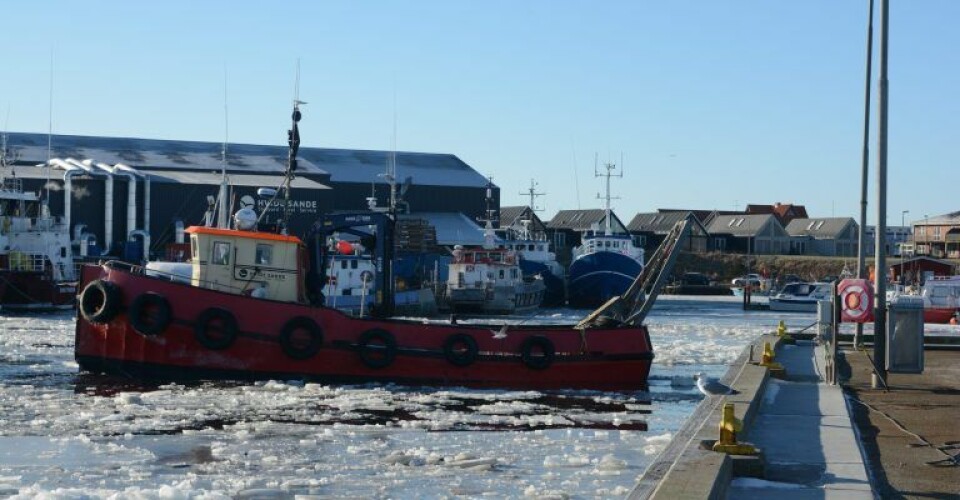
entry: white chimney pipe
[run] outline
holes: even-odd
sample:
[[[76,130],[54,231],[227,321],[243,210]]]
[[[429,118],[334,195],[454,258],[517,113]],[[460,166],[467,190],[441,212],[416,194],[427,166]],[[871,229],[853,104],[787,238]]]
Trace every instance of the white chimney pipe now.
[[[64,219],[69,232],[71,226],[71,212],[72,190],[72,177],[85,173],[85,171],[65,161],[58,158],[49,159],[48,165],[51,167],[59,167],[65,170],[64,175]]]
[[[136,181],[138,176],[138,172],[132,168],[118,162],[114,167],[114,173],[117,175],[125,175],[128,179],[128,195],[127,218],[127,232],[129,240],[131,233],[137,230],[136,225]]]
[[[114,221],[113,219],[114,201],[114,176],[112,167],[103,163],[95,163],[96,167],[107,173],[107,178],[105,190],[105,218],[104,222],[105,226],[105,232],[104,253],[108,252],[112,249]]]

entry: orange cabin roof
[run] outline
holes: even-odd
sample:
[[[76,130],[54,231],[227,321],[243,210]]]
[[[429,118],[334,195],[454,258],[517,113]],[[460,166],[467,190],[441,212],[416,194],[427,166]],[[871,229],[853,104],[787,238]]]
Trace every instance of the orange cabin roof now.
[[[184,231],[191,234],[201,234],[232,237],[284,242],[296,244],[302,244],[302,241],[297,237],[264,232],[246,231],[228,229],[214,228],[202,226],[190,226]]]

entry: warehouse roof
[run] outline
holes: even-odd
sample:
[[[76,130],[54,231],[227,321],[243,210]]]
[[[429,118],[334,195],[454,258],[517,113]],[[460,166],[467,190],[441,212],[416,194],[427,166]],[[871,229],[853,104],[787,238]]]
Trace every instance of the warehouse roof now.
[[[209,171],[220,170],[222,144],[209,142],[61,135],[52,135],[52,156],[64,158],[71,157],[78,160],[91,159],[112,165],[118,163],[145,170],[160,169],[164,170]],[[301,147],[298,154],[299,163],[298,174],[329,175],[333,182],[384,183],[380,176],[385,170],[391,152],[383,151]],[[398,182],[410,176],[414,184],[426,185],[486,187],[489,180],[453,154],[396,152]],[[286,169],[287,146],[228,144],[227,167],[228,172],[265,173],[280,173]],[[8,146],[20,164],[37,164],[47,160],[48,135],[36,133],[8,133]]]
[[[788,233],[792,236],[808,236],[816,238],[838,238],[851,224],[856,227],[856,223],[851,217],[842,217],[840,218],[800,218],[792,220],[785,228]]]
[[[587,231],[597,229],[604,229],[600,226],[605,221],[606,213],[604,209],[586,209],[582,210],[560,210],[547,224],[547,228],[552,229],[566,229],[576,231]],[[613,211],[611,211],[611,225],[613,232],[617,233],[626,232],[626,227]]]
[[[740,237],[754,237],[772,221],[779,225],[779,223],[772,214],[739,214],[735,215],[719,215],[713,219],[707,228],[708,234],[728,234]]]
[[[483,245],[485,241],[484,229],[466,215],[458,212],[414,212],[408,215],[401,215],[402,218],[424,219],[434,226],[438,244],[447,246],[458,245]]]

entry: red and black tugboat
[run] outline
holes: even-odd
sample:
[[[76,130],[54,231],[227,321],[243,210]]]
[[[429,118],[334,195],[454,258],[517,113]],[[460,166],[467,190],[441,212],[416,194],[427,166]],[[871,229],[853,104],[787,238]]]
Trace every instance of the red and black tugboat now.
[[[235,215],[235,229],[190,227],[192,274],[190,284],[144,271],[141,267],[114,261],[83,268],[76,334],[76,359],[83,370],[161,379],[218,378],[238,379],[303,378],[331,382],[358,382],[373,381],[412,384],[551,389],[633,390],[646,388],[653,355],[649,334],[642,322],[672,264],[687,225],[681,222],[658,252],[658,265],[649,265],[627,293],[613,299],[576,325],[485,325],[393,319],[392,259],[394,219],[390,213],[372,212],[321,216],[305,239],[257,230],[257,216],[247,207]],[[335,234],[357,236],[367,248],[375,248],[375,303],[368,317],[357,317],[322,305],[326,258]],[[298,112],[295,107],[288,172],[288,180],[296,164]]]

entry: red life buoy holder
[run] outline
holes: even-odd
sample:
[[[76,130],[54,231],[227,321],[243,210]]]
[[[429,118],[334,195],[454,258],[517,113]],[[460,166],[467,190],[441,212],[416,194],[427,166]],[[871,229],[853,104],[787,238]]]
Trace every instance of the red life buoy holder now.
[[[843,280],[838,287],[838,292],[840,303],[842,320],[850,322],[867,322],[871,320],[873,315],[873,293],[869,283],[865,280]]]

